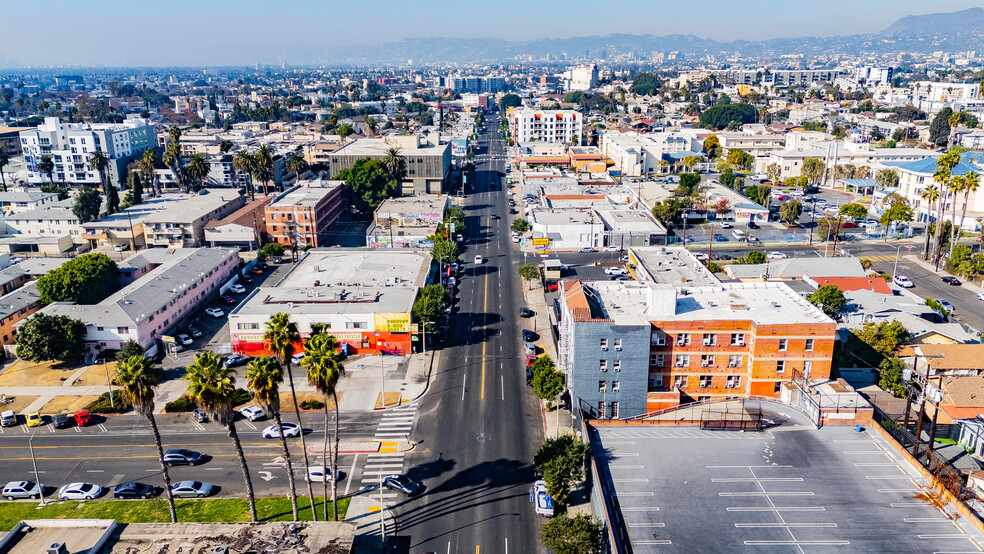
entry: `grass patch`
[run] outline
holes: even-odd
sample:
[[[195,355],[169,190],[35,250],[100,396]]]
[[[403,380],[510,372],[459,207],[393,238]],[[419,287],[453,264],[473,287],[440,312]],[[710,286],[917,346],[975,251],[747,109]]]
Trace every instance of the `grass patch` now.
[[[0,531],[8,531],[18,522],[25,519],[60,519],[81,518],[114,519],[122,523],[170,522],[166,499],[147,500],[114,500],[81,502],[77,501],[50,502],[42,509],[34,502],[5,502],[0,505]],[[231,499],[176,499],[176,508],[179,522],[249,522],[249,511],[246,499],[235,498]],[[260,521],[292,521],[290,499],[286,497],[256,498],[258,517]],[[299,520],[311,520],[307,497],[298,496]],[[350,499],[341,497],[338,502],[340,519],[344,519]],[[321,497],[315,497],[318,504],[319,521],[321,514]],[[329,500],[329,514],[331,514],[331,504]]]

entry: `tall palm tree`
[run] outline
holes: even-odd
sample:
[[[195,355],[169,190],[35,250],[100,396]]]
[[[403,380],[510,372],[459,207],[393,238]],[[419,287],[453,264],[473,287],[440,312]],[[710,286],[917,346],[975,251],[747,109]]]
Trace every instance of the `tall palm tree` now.
[[[257,515],[253,487],[246,460],[236,428],[234,407],[235,387],[235,370],[231,368],[224,368],[216,355],[209,350],[195,355],[195,361],[187,367],[185,378],[189,383],[186,395],[208,414],[214,421],[226,427],[228,435],[233,442],[240,464],[246,488],[252,523],[257,521]]]
[[[960,233],[960,229],[957,225],[956,215],[957,211],[957,198],[965,190],[965,177],[962,175],[956,175],[951,178],[948,188],[948,197],[952,199],[951,203],[952,215],[951,213],[952,232],[950,248],[951,253],[954,246]]]
[[[10,162],[10,157],[6,150],[4,146],[0,145],[0,182],[2,182],[2,189],[5,193],[7,190],[3,168]]]
[[[925,188],[921,194],[921,198],[927,202],[927,206],[926,210],[928,223],[935,206],[939,199],[939,187],[935,184],[930,184]],[[924,260],[928,259],[930,246],[930,234],[927,226],[923,257],[924,255]]]
[[[283,429],[280,407],[280,394],[279,387],[283,380],[283,371],[276,359],[269,357],[258,357],[249,362],[245,376],[248,388],[252,391],[254,397],[271,416],[274,420],[278,429]],[[298,511],[295,482],[290,454],[284,433],[282,431],[279,436],[286,466],[293,517],[294,522],[298,520]]]
[[[371,136],[375,135],[375,132],[377,128],[377,124],[374,118],[370,116],[365,116],[365,126],[369,131]]]
[[[937,207],[936,227],[934,233],[934,242],[932,247],[931,258],[933,262],[936,262],[942,254],[942,249],[944,232],[943,217],[949,199],[949,195],[951,187],[952,173],[953,168],[960,162],[960,154],[954,151],[950,151],[937,158],[937,169],[934,173],[934,181],[939,184],[940,190],[940,198]]]
[[[339,343],[333,335],[319,334],[309,338],[305,345],[305,355],[300,364],[308,368],[307,379],[324,397],[324,412],[325,434],[323,451],[326,457],[325,475],[331,475],[332,490],[331,497],[333,506],[334,520],[338,520],[337,497],[337,481],[335,477],[337,469],[337,458],[339,443],[339,418],[336,385],[344,371],[338,352]],[[331,395],[334,406],[335,417],[333,435],[334,443],[330,448],[328,442],[328,395]],[[327,510],[327,495],[325,493],[324,507],[325,521],[329,521]],[[324,482],[324,489],[327,494],[327,481]]]
[[[255,191],[252,185],[252,173],[255,162],[253,155],[244,150],[240,150],[233,156],[232,163],[233,167],[236,172],[246,176],[247,182],[246,188],[251,196],[251,200],[255,200]]]
[[[383,159],[383,164],[394,177],[398,181],[402,181],[406,174],[407,168],[406,158],[400,153],[400,147],[391,147],[386,152]]]
[[[177,523],[176,511],[171,488],[171,483],[168,468],[164,461],[164,454],[161,438],[154,415],[155,405],[155,389],[160,385],[162,377],[160,369],[156,366],[144,355],[130,356],[118,364],[113,382],[119,387],[121,393],[133,406],[135,411],[145,417],[150,424],[157,449],[169,511],[172,523]]]
[[[273,177],[273,161],[274,150],[267,144],[263,144],[254,155],[255,161],[254,176],[264,182],[264,195],[269,194],[269,182]]]
[[[181,181],[180,175],[181,167],[180,163],[181,155],[180,144],[172,140],[167,144],[161,160],[172,172],[176,181],[180,187]],[[177,127],[172,127],[173,129]]]
[[[147,148],[144,151],[139,161],[139,168],[147,177],[148,182],[150,183],[155,195],[159,195],[160,191],[155,172],[158,160],[158,155],[156,150],[152,148]]]
[[[185,168],[185,170],[190,178],[198,179],[200,184],[200,188],[204,188],[204,182],[211,168],[210,163],[203,154],[198,153],[193,155],[189,160]]]
[[[956,244],[958,239],[966,216],[967,207],[969,202],[969,196],[972,192],[976,192],[980,184],[980,175],[973,171],[968,171],[963,177],[963,185],[962,189],[964,196],[961,216],[959,225],[955,226],[953,238],[951,242],[950,254],[952,259],[953,248]]]
[[[106,177],[106,169],[109,163],[109,159],[105,152],[100,149],[98,149],[90,155],[88,159],[88,166],[91,170],[99,173],[102,186],[104,191],[106,191],[108,184]]]
[[[49,183],[53,183],[53,174],[55,166],[53,160],[51,156],[46,154],[47,155],[43,155],[37,164],[37,171],[38,171],[48,176]]]
[[[300,180],[301,175],[308,170],[309,165],[303,154],[300,152],[295,151],[288,155],[286,163],[286,168],[290,171],[296,174],[295,184],[297,184]]]
[[[266,330],[264,334],[264,339],[269,345],[270,350],[274,353],[281,365],[286,371],[298,425],[303,429],[303,425],[291,368],[291,358],[295,351],[295,344],[300,342],[300,336],[295,323],[291,322],[287,313],[277,313],[270,317],[266,325]],[[302,432],[300,436],[302,445],[305,475],[308,474],[309,463],[305,437]],[[316,512],[312,484],[306,479],[313,519],[316,520]]]

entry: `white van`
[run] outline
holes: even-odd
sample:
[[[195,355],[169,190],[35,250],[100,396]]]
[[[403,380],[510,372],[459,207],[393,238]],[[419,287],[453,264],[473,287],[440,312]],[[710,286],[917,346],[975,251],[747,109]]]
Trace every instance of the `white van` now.
[[[739,229],[733,229],[732,233],[735,239],[740,241],[745,239],[745,233],[743,230]]]
[[[11,410],[0,412],[0,424],[4,427],[15,426],[17,423],[16,413]]]

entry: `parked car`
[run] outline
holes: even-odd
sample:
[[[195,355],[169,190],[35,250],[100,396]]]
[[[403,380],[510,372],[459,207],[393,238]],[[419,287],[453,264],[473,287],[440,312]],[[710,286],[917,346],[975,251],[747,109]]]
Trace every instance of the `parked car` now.
[[[941,281],[949,285],[954,286],[959,286],[962,284],[960,280],[955,277],[951,276],[945,276],[941,278]]]
[[[43,497],[43,485],[30,481],[11,481],[6,484],[3,489],[1,495],[8,500],[13,500],[17,498],[28,498],[33,499]]]
[[[767,259],[784,259],[788,258],[788,255],[784,253],[777,251],[772,251],[767,254]]]
[[[305,352],[304,351],[300,351],[293,354],[291,358],[291,363],[294,365],[300,365],[302,360],[305,356]]]
[[[72,421],[67,415],[63,414],[56,414],[53,419],[53,424],[54,428],[58,429],[62,429],[70,427],[72,423]]]
[[[760,227],[757,223],[753,222],[748,222],[747,226],[751,229],[759,229]]]
[[[193,344],[193,339],[188,335],[184,333],[179,333],[176,338],[179,343],[186,346]]]
[[[521,307],[520,310],[520,317],[527,318],[531,317],[535,314],[534,313],[530,308],[526,307]]]
[[[118,485],[113,488],[113,497],[119,499],[146,499],[150,498],[156,494],[156,488],[151,485],[134,481],[130,481]]]
[[[495,213],[493,213],[489,216],[492,220],[496,220],[500,219],[500,216]]]
[[[39,412],[32,412],[26,415],[26,422],[29,427],[34,427],[42,425],[43,419]]]
[[[208,417],[204,410],[199,407],[197,407],[191,412],[193,420],[199,423],[204,423],[208,421]]]
[[[596,251],[591,247],[585,247],[578,250],[579,253],[592,253]]]
[[[201,338],[202,336],[202,332],[197,327],[189,325],[186,332],[192,336],[194,338]]]
[[[392,490],[403,493],[408,496],[413,496],[422,492],[423,486],[414,480],[403,474],[397,474],[386,477],[383,481],[383,486]]]
[[[984,301],[984,293],[978,293],[977,297],[978,297],[979,300]]]
[[[300,435],[301,429],[297,424],[290,422],[283,422],[279,430],[276,424],[268,426],[263,430],[262,435],[265,438],[279,438],[282,430],[285,437],[296,437]]]
[[[604,270],[606,275],[622,275],[626,273],[626,269],[624,267],[614,266],[606,266]],[[706,255],[703,256],[706,258]]]
[[[91,500],[101,495],[103,491],[101,486],[90,483],[80,482],[66,484],[59,488],[56,494],[60,500]]]
[[[942,308],[948,312],[950,312],[954,311],[954,308],[947,300],[943,299],[936,299],[936,301]]]
[[[253,267],[249,269],[249,273],[251,273],[255,275],[261,275],[264,273],[264,269],[263,269],[256,265],[253,266]]]
[[[225,368],[236,367],[244,365],[250,361],[251,357],[247,355],[239,354],[233,354],[226,358],[223,362],[223,367]]]
[[[179,498],[202,498],[211,495],[213,491],[213,485],[205,482],[186,480],[188,481],[181,481],[172,485],[171,491],[173,496]]]
[[[308,471],[305,479],[310,482],[324,482],[327,476],[329,483],[332,478],[336,479],[340,479],[341,475],[339,471],[330,472],[330,467],[327,472],[324,466],[309,466]]]
[[[616,252],[620,251],[620,247],[612,245],[614,246],[606,246],[604,249],[605,252]]]
[[[259,406],[253,405],[249,405],[239,409],[239,413],[247,420],[252,422],[266,418],[266,415]]]
[[[914,284],[906,276],[898,275],[893,279],[893,283],[898,286],[904,288],[913,288]]]
[[[552,497],[548,494],[546,484],[544,480],[539,480],[534,483],[532,492],[534,496],[533,500],[535,501],[535,512],[539,515],[547,517],[552,517],[554,514],[554,505]]]
[[[240,278],[239,282],[245,285],[252,285],[254,282],[253,278],[248,275],[244,275]]]
[[[117,252],[122,252],[126,250],[126,247],[123,245],[115,245],[114,247],[114,251]]]
[[[727,222],[723,222],[720,226],[723,229],[729,229],[733,228],[732,224],[731,224]]]
[[[532,354],[535,355],[536,353],[536,347],[534,343],[530,342],[524,342],[524,353],[528,355]]]
[[[854,228],[858,227],[858,224],[854,222],[850,221],[846,221],[841,224],[842,229],[843,228]]]
[[[216,318],[220,318],[225,316],[224,312],[222,309],[215,307],[210,307],[205,310],[205,313],[211,317]]]
[[[227,305],[234,305],[238,302],[232,297],[227,295],[220,295],[219,300],[223,303]]]
[[[237,283],[230,286],[229,291],[230,291],[236,294],[244,294],[246,291],[245,287],[240,284]]]
[[[73,417],[78,427],[83,427],[87,425],[91,422],[91,416],[89,412],[78,412]]]
[[[698,261],[702,261],[700,262],[706,261],[709,259],[707,254],[705,253],[699,252],[695,252],[691,255]]]
[[[538,337],[537,333],[527,329],[522,330],[523,342],[531,342],[535,341]]]
[[[196,451],[185,449],[173,449],[165,452],[164,455],[164,461],[167,466],[183,465],[194,466],[202,462],[203,458],[202,454]]]
[[[17,417],[15,412],[11,410],[8,410],[0,412],[0,426],[7,427],[13,426],[17,425]]]

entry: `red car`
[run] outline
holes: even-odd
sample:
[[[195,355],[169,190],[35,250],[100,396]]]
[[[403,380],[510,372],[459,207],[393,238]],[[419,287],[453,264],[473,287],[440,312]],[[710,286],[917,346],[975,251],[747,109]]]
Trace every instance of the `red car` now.
[[[235,305],[237,301],[233,298],[227,295],[221,295],[220,297],[220,301],[225,304],[228,305]]]
[[[79,412],[73,416],[77,426],[82,427],[87,425],[91,422],[91,417],[89,412]]]
[[[841,224],[842,228],[856,228],[857,224],[853,222],[848,221]]]
[[[548,283],[546,287],[547,292],[552,292],[557,291],[559,287],[558,283]]]

